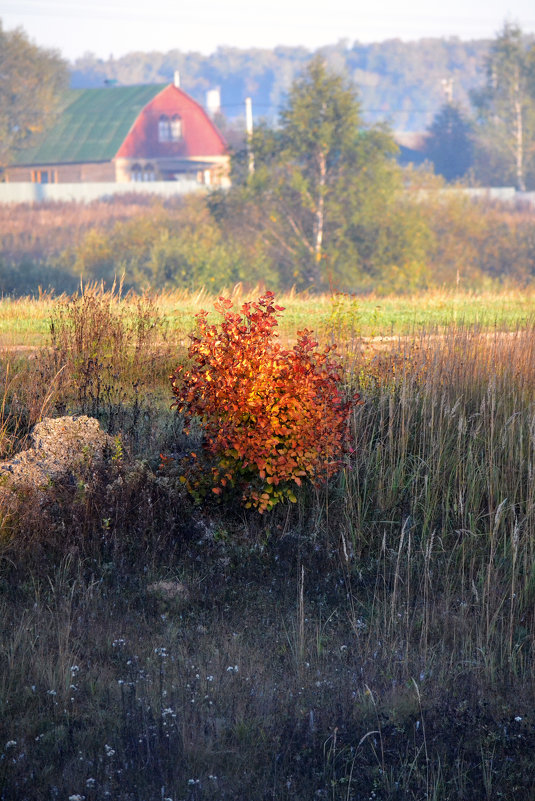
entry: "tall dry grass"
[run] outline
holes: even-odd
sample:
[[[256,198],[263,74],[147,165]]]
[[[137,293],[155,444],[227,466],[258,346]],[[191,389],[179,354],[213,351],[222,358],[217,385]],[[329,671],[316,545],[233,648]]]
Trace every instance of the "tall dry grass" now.
[[[396,352],[365,359],[353,365],[366,401],[354,414],[356,460],[352,470],[344,472],[338,492],[344,514],[340,529],[345,551],[350,550],[349,565],[376,558],[383,565],[377,587],[381,610],[380,629],[400,644],[397,653],[414,654],[415,636],[425,662],[448,637],[449,657],[506,675],[519,670],[523,675],[531,663],[535,629],[534,606],[535,592],[535,331],[531,327],[507,334],[458,329],[441,336],[425,337],[402,345]]]

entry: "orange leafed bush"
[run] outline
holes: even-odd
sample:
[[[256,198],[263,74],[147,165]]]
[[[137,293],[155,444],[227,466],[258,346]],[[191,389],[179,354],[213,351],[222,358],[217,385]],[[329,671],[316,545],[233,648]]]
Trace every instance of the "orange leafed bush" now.
[[[341,395],[341,364],[331,354],[332,346],[320,351],[309,330],[298,331],[298,342],[292,349],[284,349],[276,340],[277,317],[285,310],[274,303],[274,293],[267,292],[255,302],[248,302],[236,313],[230,300],[221,297],[214,305],[223,318],[220,325],[209,324],[205,310],[197,314],[197,330],[191,337],[188,364],[179,366],[171,377],[174,405],[188,423],[194,418],[200,419],[203,431],[203,463],[208,463],[211,491],[219,495],[227,487],[238,488],[247,507],[255,507],[261,512],[269,510],[281,500],[296,501],[294,490],[306,479],[316,484],[338,471],[346,446],[348,416],[359,395],[346,402]],[[202,483],[200,466],[184,478],[192,491],[197,493]]]

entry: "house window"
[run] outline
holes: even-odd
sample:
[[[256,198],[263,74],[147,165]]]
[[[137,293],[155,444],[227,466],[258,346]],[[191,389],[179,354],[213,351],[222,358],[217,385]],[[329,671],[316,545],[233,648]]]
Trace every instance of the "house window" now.
[[[147,164],[144,166],[143,173],[143,180],[146,181],[155,181],[155,172],[154,168],[151,164]]]
[[[161,142],[166,142],[170,141],[170,123],[169,118],[165,115],[161,115],[158,124],[158,140]]]
[[[155,181],[156,179],[155,170],[153,165],[149,163],[141,166],[138,162],[131,166],[130,176],[130,180],[136,182],[140,182]]]
[[[171,141],[175,142],[179,141],[182,137],[182,120],[178,115],[174,115],[171,120],[170,131],[170,137]]]
[[[34,183],[48,184],[49,183],[57,183],[57,173],[55,169],[49,170],[45,170],[38,169],[32,170],[31,177],[31,181]]]
[[[207,186],[211,185],[212,181],[212,174],[210,170],[204,170],[197,173],[197,182]]]
[[[158,122],[158,138],[159,142],[179,142],[182,138],[182,121],[179,115],[175,114],[171,119],[166,115],[161,115]]]

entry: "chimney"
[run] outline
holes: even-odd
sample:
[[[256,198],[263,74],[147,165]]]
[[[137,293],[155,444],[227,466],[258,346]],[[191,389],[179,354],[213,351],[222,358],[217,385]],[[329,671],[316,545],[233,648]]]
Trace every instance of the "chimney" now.
[[[180,88],[180,74],[179,70],[175,70],[174,73],[174,85],[176,88]]]
[[[221,104],[220,89],[216,88],[207,91],[206,96],[206,104],[207,110],[210,116],[213,117],[220,112],[221,108]]]

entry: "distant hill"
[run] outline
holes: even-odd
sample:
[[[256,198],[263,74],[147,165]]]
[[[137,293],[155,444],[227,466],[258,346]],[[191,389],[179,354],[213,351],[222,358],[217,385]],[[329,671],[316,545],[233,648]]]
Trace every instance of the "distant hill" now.
[[[369,122],[387,121],[394,130],[424,131],[445,99],[442,81],[453,79],[453,100],[469,107],[469,91],[483,83],[489,40],[462,41],[456,38],[443,39],[422,39],[411,43],[396,39],[368,45],[344,41],[320,49],[332,69],[350,76],[359,89],[364,118]],[[302,47],[278,47],[271,50],[222,47],[210,55],[172,50],[166,53],[153,52],[149,53],[134,52],[117,59],[101,60],[88,53],[72,66],[72,87],[77,88],[101,86],[107,81],[124,85],[144,83],[172,82],[175,69],[180,71],[182,87],[203,105],[208,89],[220,87],[223,114],[230,120],[244,115],[244,100],[248,96],[252,97],[254,117],[274,121],[291,83],[315,52]]]

